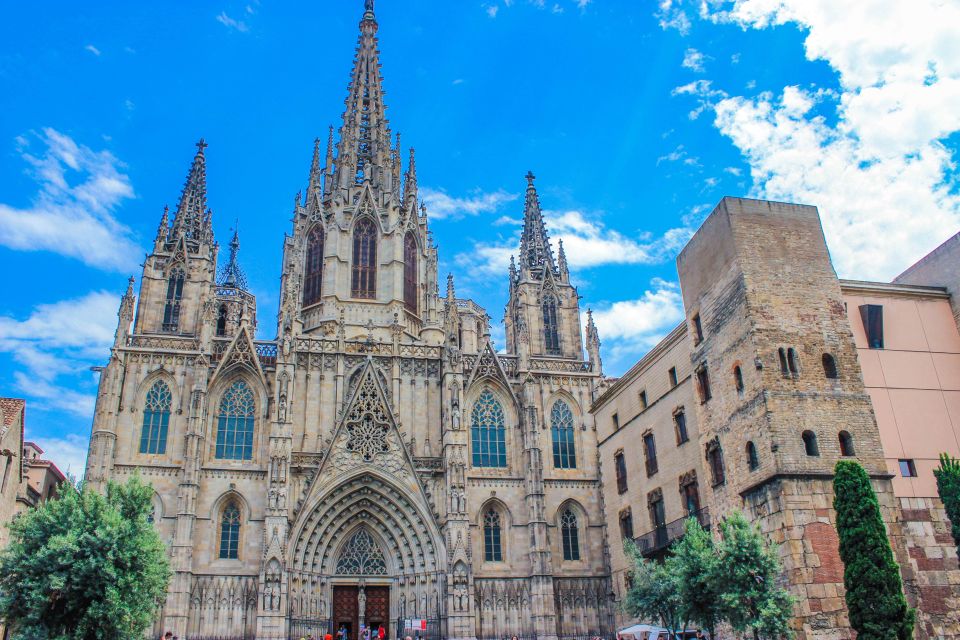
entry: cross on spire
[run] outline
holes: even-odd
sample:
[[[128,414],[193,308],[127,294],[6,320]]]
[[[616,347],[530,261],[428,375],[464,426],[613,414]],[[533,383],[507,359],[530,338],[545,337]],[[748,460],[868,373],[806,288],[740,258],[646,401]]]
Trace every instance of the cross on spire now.
[[[197,150],[188,173],[180,199],[175,214],[172,233],[173,238],[182,233],[188,240],[199,243],[207,239],[212,240],[212,231],[206,197],[206,163],[204,150],[208,145],[202,137],[196,144]]]

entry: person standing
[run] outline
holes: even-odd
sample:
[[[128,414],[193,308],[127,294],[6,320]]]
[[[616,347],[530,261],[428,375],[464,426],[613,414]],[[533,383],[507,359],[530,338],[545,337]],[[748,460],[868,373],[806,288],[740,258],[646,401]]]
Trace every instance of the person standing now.
[[[384,628],[382,624],[378,627],[377,634],[377,636],[378,640],[385,640],[386,637],[386,633]]]

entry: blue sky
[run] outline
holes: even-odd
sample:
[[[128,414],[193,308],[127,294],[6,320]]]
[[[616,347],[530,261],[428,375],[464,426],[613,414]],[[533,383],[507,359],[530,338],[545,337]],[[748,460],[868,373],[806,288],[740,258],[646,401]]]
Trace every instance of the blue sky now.
[[[418,171],[444,273],[454,272],[459,295],[476,299],[499,322],[503,312],[506,266],[518,240],[525,172],[534,170],[553,238],[563,237],[584,306],[595,309],[608,373],[620,374],[682,318],[673,258],[722,195],[741,195],[817,204],[840,276],[887,280],[958,230],[960,215],[956,158],[960,127],[960,45],[954,31],[960,9],[934,0],[835,2],[824,0],[509,0],[377,0],[383,66],[391,126],[417,151]],[[239,219],[242,262],[258,300],[262,338],[273,336],[281,246],[295,195],[306,183],[313,139],[340,122],[362,1],[288,2],[222,0],[190,3],[6,3],[0,25],[0,268],[5,275],[0,310],[0,395],[28,398],[27,431],[64,467],[81,471],[97,382],[88,367],[104,363],[114,332],[119,298],[152,241],[164,204],[175,206],[198,138],[207,138],[209,200],[218,239],[224,244]]]

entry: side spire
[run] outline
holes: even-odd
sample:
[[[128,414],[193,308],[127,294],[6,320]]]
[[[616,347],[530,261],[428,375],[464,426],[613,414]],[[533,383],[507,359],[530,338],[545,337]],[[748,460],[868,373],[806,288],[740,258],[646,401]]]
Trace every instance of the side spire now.
[[[202,137],[197,144],[197,150],[187,177],[175,215],[173,230],[174,237],[182,233],[190,240],[203,241],[208,221],[208,213],[206,195],[206,170],[205,149],[207,145]]]
[[[313,153],[309,178],[308,193],[308,202],[312,202],[315,196],[314,194],[318,194],[322,189],[322,178],[320,162],[320,138],[315,138]]]
[[[534,182],[536,178],[532,172],[528,172],[526,178],[528,183],[526,193],[524,219],[520,249],[520,266],[521,272],[528,272],[536,276],[542,276],[544,269],[556,270],[554,260],[540,206],[539,199]]]
[[[237,221],[234,228],[234,233],[229,245],[229,259],[227,264],[222,268],[218,282],[220,286],[224,287],[247,290],[247,281],[238,261],[238,253],[240,245],[238,229],[239,225]]]
[[[404,202],[407,210],[415,212],[417,208],[418,192],[418,186],[415,157],[415,149],[411,147],[409,151],[409,156],[404,195]]]
[[[558,242],[558,269],[559,275],[562,281],[569,281],[569,270],[562,238]]]

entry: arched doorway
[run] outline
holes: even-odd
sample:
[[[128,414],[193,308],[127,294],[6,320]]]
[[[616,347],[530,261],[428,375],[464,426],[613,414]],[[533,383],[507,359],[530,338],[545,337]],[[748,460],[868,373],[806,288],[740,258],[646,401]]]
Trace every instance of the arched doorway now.
[[[445,615],[446,556],[442,538],[418,487],[406,487],[404,482],[368,468],[324,479],[312,491],[292,532],[289,553],[289,572],[290,631],[292,636],[333,634],[343,624],[350,640],[357,640],[362,624],[373,628],[382,623],[388,636],[397,637],[400,618],[422,618],[440,621]]]

